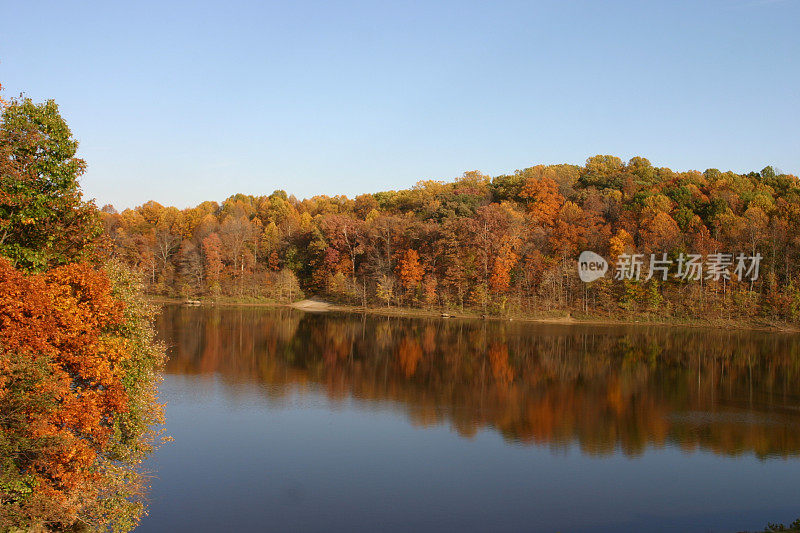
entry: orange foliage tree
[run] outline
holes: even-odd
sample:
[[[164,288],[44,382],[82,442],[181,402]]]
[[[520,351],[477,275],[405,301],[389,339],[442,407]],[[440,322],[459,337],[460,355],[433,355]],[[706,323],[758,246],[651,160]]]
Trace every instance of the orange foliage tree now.
[[[122,467],[120,461],[132,459],[135,463],[148,445],[138,440],[147,433],[134,418],[142,414],[141,398],[134,397],[136,387],[127,387],[125,381],[140,372],[154,372],[153,361],[144,366],[137,340],[126,332],[129,322],[123,302],[117,297],[107,274],[87,264],[72,263],[41,274],[26,274],[14,269],[8,261],[0,258],[0,321],[3,333],[0,348],[0,512],[0,530],[10,527],[56,530],[66,529],[78,524],[127,529],[135,524],[142,507],[140,478]],[[161,420],[158,407],[146,414],[147,424]]]
[[[407,289],[414,289],[422,280],[425,272],[423,267],[419,260],[419,256],[417,252],[411,248],[402,253],[397,268],[397,273],[403,286]]]
[[[204,263],[206,278],[209,288],[213,292],[218,292],[220,275],[223,268],[222,255],[221,253],[222,243],[218,235],[214,233],[203,239],[203,245]]]
[[[551,226],[557,218],[560,209],[565,199],[559,192],[558,185],[553,179],[545,176],[528,178],[521,192],[520,197],[528,201],[528,206],[530,215],[534,223],[547,226]]]
[[[499,254],[495,261],[491,276],[489,282],[492,289],[497,292],[507,292],[511,278],[510,274],[517,262],[519,257],[511,244],[507,243],[502,246]]]

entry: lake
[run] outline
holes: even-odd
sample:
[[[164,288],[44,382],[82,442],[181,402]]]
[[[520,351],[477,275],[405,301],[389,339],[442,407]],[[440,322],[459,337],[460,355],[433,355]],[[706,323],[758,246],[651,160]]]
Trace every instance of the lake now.
[[[157,324],[170,353],[160,397],[166,404],[167,432],[175,441],[164,445],[145,466],[153,475],[149,514],[137,531],[513,531],[572,532],[761,530],[769,522],[790,522],[800,514],[800,336],[777,333],[641,326],[572,326],[500,321],[407,318],[338,313],[309,313],[283,308],[196,308],[166,306]]]

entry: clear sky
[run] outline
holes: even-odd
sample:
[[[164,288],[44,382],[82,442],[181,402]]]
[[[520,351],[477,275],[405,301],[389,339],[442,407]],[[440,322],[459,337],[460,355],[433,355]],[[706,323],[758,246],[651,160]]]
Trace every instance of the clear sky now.
[[[494,175],[541,163],[581,163],[598,152],[628,158],[637,154],[675,170],[715,168],[749,171],[771,164],[789,173],[800,174],[800,3],[796,0],[528,2],[247,2],[202,0],[181,2],[5,2],[0,10],[0,79],[8,98],[22,91],[36,100],[55,98],[81,144],[80,153],[90,167],[82,182],[87,196],[123,208],[153,200],[183,207],[237,193],[267,194],[278,188],[303,198],[316,194],[353,194],[408,187],[421,179],[451,179],[470,169]]]

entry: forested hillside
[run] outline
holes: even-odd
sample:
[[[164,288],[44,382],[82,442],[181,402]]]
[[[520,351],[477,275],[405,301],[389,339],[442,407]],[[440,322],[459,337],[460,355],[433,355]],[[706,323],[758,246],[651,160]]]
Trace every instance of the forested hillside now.
[[[653,166],[641,156],[627,162],[612,156],[589,157],[585,165],[540,165],[495,178],[471,171],[452,182],[424,181],[407,190],[364,194],[354,198],[321,196],[300,200],[279,190],[267,196],[234,195],[221,204],[210,202],[182,210],[153,202],[118,213],[110,205],[102,209],[109,254],[146,273],[152,294],[182,297],[291,300],[311,294],[358,305],[407,306],[443,309],[471,309],[490,314],[539,315],[558,312],[593,315],[707,318],[757,317],[792,321],[800,319],[797,257],[800,250],[800,183],[796,176],[778,173],[771,167],[744,175],[716,170],[678,172]],[[696,279],[654,276],[650,279],[614,279],[613,265],[622,255],[642,254],[646,274],[652,254],[677,262],[682,253],[709,256],[716,253],[762,255],[758,277],[745,279],[731,266],[724,276],[701,275]],[[585,249],[606,257],[612,265],[606,277],[587,285],[578,278],[577,257]]]

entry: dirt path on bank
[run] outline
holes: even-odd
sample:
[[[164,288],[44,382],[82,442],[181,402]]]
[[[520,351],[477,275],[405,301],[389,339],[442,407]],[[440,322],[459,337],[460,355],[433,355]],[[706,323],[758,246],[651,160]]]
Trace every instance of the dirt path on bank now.
[[[320,312],[336,310],[337,306],[324,301],[313,299],[306,299],[301,301],[289,304],[290,307],[305,311]]]

